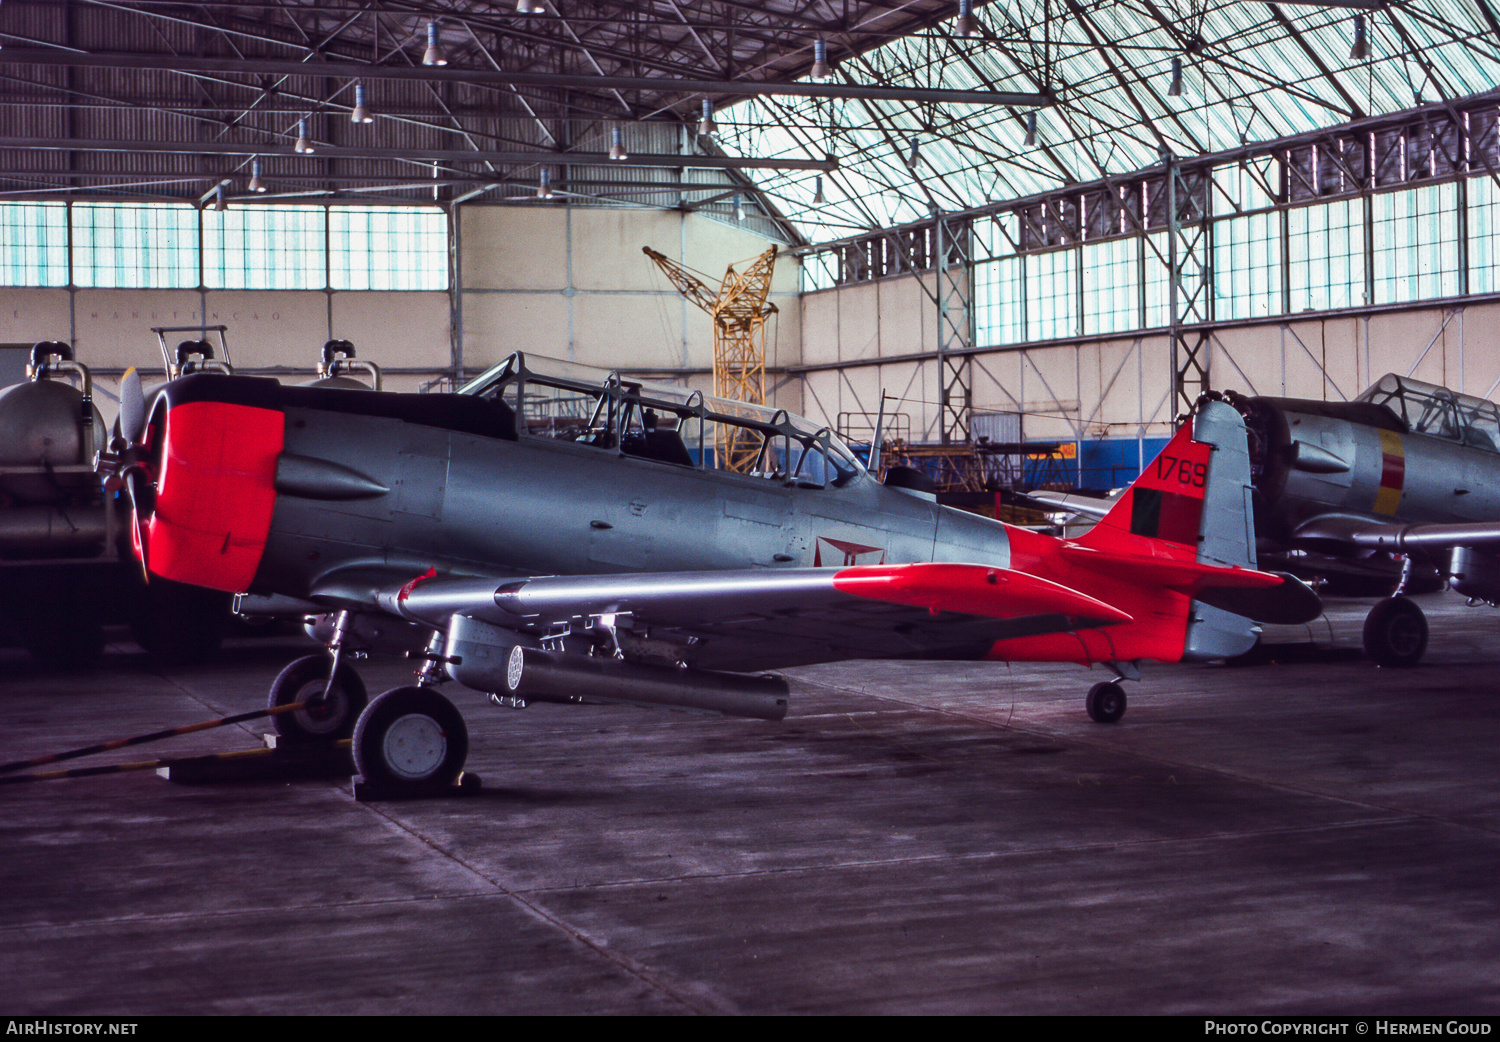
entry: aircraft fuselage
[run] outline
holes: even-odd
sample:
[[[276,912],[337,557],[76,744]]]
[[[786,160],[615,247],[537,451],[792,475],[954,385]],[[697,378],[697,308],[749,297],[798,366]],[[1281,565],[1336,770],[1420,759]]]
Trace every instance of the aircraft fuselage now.
[[[878,484],[863,471],[839,487],[801,488],[773,478],[672,464],[578,442],[520,435],[515,441],[360,415],[288,408],[284,453],[327,460],[360,472],[390,492],[340,502],[278,493],[267,546],[251,589],[308,592],[333,568],[406,564],[417,574],[436,562],[457,573],[532,575],[782,568],[935,561],[983,563],[1008,568],[1011,554],[1005,525]]]
[[[1402,429],[1393,416],[1384,421],[1365,403],[1344,403],[1327,405],[1290,399],[1252,398],[1251,430],[1263,440],[1261,451],[1252,450],[1252,476],[1266,506],[1257,519],[1259,533],[1287,541],[1304,522],[1333,513],[1379,521],[1450,523],[1480,521],[1500,517],[1500,453],[1466,443],[1459,437],[1446,438]]]

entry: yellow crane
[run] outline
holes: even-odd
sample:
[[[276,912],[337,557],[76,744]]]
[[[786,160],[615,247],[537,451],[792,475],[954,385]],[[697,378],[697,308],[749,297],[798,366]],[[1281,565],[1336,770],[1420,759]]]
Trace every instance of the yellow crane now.
[[[642,251],[664,272],[683,296],[709,314],[714,322],[714,394],[719,397],[763,405],[765,401],[765,328],[768,318],[779,310],[767,301],[777,250],[774,245],[740,271],[731,263],[717,292],[680,264],[647,246]],[[760,441],[743,429],[719,424],[715,442],[720,468],[743,473],[753,468],[760,454]]]

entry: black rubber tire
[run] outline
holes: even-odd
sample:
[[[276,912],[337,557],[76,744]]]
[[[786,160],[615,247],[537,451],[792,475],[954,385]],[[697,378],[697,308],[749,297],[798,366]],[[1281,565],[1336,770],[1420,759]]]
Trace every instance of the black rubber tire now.
[[[1366,655],[1380,666],[1405,668],[1417,665],[1425,653],[1430,630],[1421,608],[1405,596],[1393,596],[1378,602],[1367,616],[1363,630],[1363,642]]]
[[[1088,693],[1086,700],[1087,712],[1091,719],[1099,723],[1116,723],[1122,718],[1126,710],[1127,702],[1125,691],[1117,682],[1102,682],[1093,686]]]
[[[351,737],[360,714],[369,702],[366,688],[358,673],[346,663],[340,663],[327,704],[278,714],[272,718],[278,735],[285,740],[295,742],[334,742]],[[294,660],[278,676],[270,688],[267,707],[271,709],[321,696],[328,676],[330,657],[317,653]]]
[[[450,701],[430,688],[404,687],[390,690],[377,697],[359,717],[354,736],[353,753],[356,767],[367,783],[386,789],[412,788],[425,789],[454,784],[462,771],[468,753],[468,735],[463,717]]]

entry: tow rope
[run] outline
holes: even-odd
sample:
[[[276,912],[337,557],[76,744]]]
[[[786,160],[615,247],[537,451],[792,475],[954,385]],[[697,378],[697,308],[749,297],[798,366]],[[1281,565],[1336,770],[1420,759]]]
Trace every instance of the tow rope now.
[[[67,751],[0,765],[0,775],[118,749],[276,715],[305,708],[309,702],[301,701],[269,709],[258,710],[189,725],[91,745]],[[148,769],[172,764],[171,760],[153,760],[104,767],[84,768],[0,778],[0,785]],[[220,754],[227,758],[261,754],[261,750],[250,750],[242,753]]]

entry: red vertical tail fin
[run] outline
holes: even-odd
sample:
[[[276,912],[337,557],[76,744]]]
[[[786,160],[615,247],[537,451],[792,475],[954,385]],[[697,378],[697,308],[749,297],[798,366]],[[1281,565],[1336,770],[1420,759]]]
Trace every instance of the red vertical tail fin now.
[[[1096,550],[1228,566],[1256,568],[1248,450],[1242,418],[1230,405],[1210,400],[1198,406],[1191,423],[1185,424],[1097,525],[1077,542]]]

